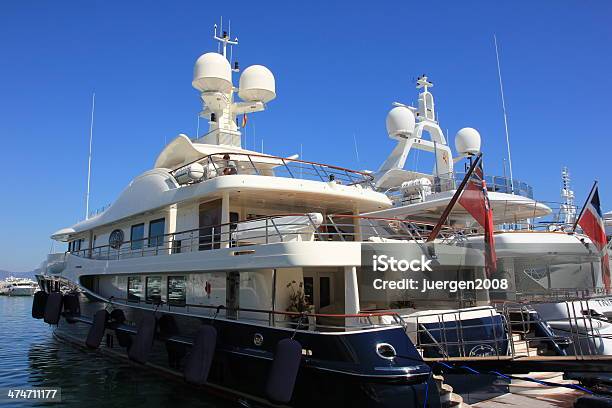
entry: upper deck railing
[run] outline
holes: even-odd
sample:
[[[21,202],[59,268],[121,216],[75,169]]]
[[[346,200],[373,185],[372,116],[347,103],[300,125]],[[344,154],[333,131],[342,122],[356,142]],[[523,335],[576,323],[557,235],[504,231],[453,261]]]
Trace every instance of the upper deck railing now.
[[[207,155],[188,163],[173,171],[174,174],[184,168],[195,163],[201,164],[204,168],[204,176],[201,181],[224,175],[257,175],[281,177],[295,178],[327,182],[334,182],[346,185],[371,185],[373,178],[372,174],[336,166],[301,160],[294,158],[287,158],[251,153],[226,152]]]
[[[269,216],[181,231],[122,242],[116,242],[70,252],[74,255],[94,259],[102,259],[107,260],[160,255],[166,255],[224,248],[236,248],[236,253],[248,254],[250,246],[284,242],[307,241],[357,241],[384,242],[390,240],[400,240],[422,244],[428,236],[434,225],[430,223],[375,217],[345,215],[327,216],[324,220],[320,213],[308,213],[306,214],[288,214]],[[439,238],[447,243],[458,242],[471,231],[456,228],[446,227],[440,231]]]
[[[521,197],[533,199],[533,188],[525,182],[515,179],[511,181],[508,177],[498,176],[485,176],[487,191],[511,194]],[[436,175],[433,175],[431,179],[431,193],[437,193],[455,190],[466,175],[462,172],[455,172]],[[387,194],[396,206],[409,204],[421,201],[421,198],[416,195],[413,197],[407,197],[402,195],[400,186],[396,186],[386,191]]]

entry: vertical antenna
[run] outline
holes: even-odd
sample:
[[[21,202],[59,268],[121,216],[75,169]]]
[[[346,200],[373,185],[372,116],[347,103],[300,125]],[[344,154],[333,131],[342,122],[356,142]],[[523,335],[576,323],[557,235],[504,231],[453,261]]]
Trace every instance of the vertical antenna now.
[[[200,119],[200,115],[198,112],[197,117],[197,122],[196,135],[196,139],[199,138]]]
[[[90,126],[89,151],[88,162],[87,190],[86,195],[86,212],[85,219],[88,219],[89,215],[89,210],[90,188],[91,171],[92,149],[93,130],[94,122],[95,100],[95,90],[92,95],[92,104]]]
[[[220,29],[218,33],[217,29],[217,25],[215,23],[214,30],[214,34],[213,38],[218,42],[218,53],[222,54],[227,60],[227,46],[230,45],[230,53],[232,53],[232,46],[238,44],[238,40],[237,36],[233,41],[228,33],[228,32],[223,31],[223,20],[221,15]]]
[[[513,174],[511,156],[508,125],[504,94],[503,87],[500,65],[498,47],[496,36],[494,33],[494,40],[496,56],[497,63],[497,67],[502,105],[504,120],[507,147],[508,159],[510,177],[511,191],[513,195],[514,193]]]
[[[221,36],[223,32],[223,19],[221,15],[220,17],[220,32]],[[221,44],[220,42],[218,45],[218,52],[221,53],[221,48],[220,50]]]
[[[358,166],[360,162],[360,160],[358,150],[357,142],[356,138],[356,134],[355,132],[353,133],[354,145],[356,156]]]

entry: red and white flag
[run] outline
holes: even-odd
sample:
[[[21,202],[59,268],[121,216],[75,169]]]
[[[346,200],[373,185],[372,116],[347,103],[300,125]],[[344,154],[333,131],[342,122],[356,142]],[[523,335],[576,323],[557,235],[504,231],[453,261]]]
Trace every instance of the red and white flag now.
[[[482,162],[480,162],[473,172],[459,199],[459,203],[465,208],[484,229],[485,259],[485,268],[488,278],[497,271],[497,261],[495,249],[494,235],[493,214],[487,192],[486,185],[483,174]]]
[[[597,184],[593,189],[591,195],[587,201],[579,219],[577,223],[582,229],[584,233],[588,236],[599,251],[603,251],[601,261],[603,281],[606,289],[610,289],[610,271],[609,256],[607,252],[607,239],[605,231],[603,216],[601,209]]]

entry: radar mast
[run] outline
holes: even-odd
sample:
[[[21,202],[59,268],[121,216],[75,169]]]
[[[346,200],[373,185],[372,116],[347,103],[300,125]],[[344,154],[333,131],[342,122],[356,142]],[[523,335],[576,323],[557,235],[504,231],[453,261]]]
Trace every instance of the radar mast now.
[[[276,97],[274,76],[265,66],[255,65],[246,68],[242,73],[239,80],[239,87],[234,87],[232,73],[239,72],[237,60],[231,67],[231,58],[233,46],[238,45],[238,38],[231,39],[231,32],[223,30],[222,19],[220,27],[214,24],[213,40],[218,42],[218,52],[211,52],[201,55],[196,62],[192,84],[199,92],[203,107],[198,116],[208,120],[209,125],[209,131],[201,136],[197,134],[194,142],[200,143],[231,146],[242,148],[241,134],[237,121],[237,117],[242,114],[242,127],[246,126],[246,114],[265,110],[267,102]],[[242,101],[234,101],[235,92],[239,95]],[[228,60],[228,45],[230,56]]]

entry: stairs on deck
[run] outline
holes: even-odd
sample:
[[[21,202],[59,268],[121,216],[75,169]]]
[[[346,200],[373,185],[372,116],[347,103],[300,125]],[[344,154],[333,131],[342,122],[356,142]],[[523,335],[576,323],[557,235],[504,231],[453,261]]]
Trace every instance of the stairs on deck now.
[[[444,383],[444,377],[441,375],[433,375],[433,378],[436,383],[440,396],[441,408],[470,408],[471,406],[463,401],[463,399],[460,395],[453,393],[453,387],[449,385]]]
[[[524,339],[523,335],[514,333],[512,336],[512,343],[514,347],[514,357],[519,356],[527,356],[531,357],[539,355],[537,347],[529,347],[528,340]]]

